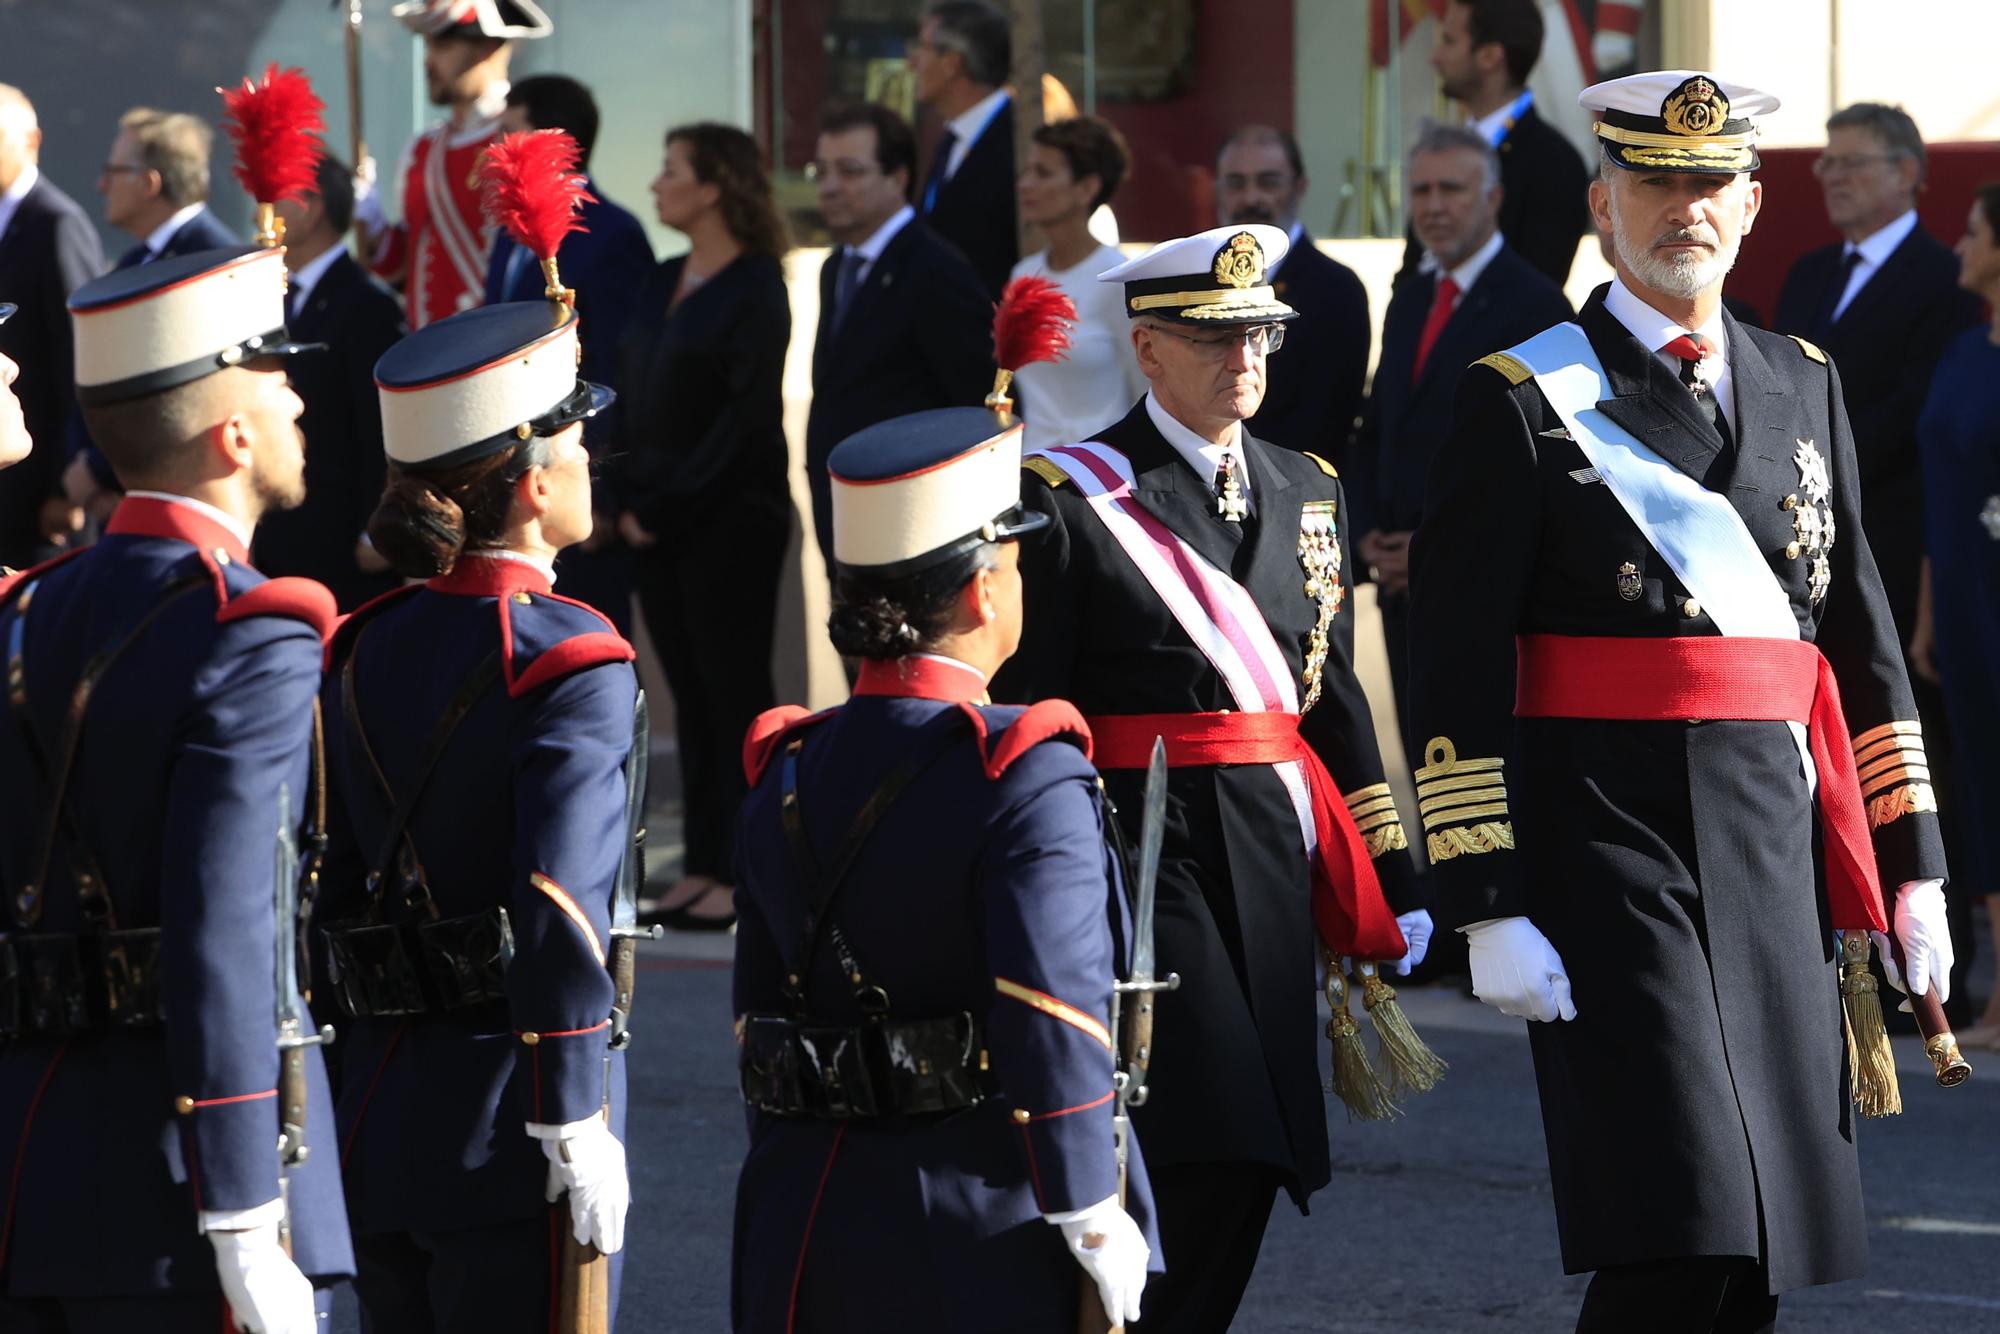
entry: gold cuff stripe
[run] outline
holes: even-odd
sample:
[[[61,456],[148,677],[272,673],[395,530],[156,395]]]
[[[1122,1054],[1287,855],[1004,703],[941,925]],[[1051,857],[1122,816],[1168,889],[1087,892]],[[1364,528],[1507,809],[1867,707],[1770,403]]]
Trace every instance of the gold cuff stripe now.
[[[1928,758],[1923,752],[1909,752],[1897,751],[1857,767],[1857,777],[1864,785],[1882,775],[1912,767],[1928,767]]]
[[[1758,137],[1757,130],[1732,135],[1718,134],[1698,136],[1663,134],[1630,129],[1600,121],[1595,127],[1598,137],[1617,143],[1632,146],[1656,148],[1673,148],[1692,151],[1703,149],[1736,149],[1754,145]]]
[[[1511,815],[1510,808],[1505,801],[1452,809],[1431,815],[1425,815],[1423,822],[1426,830],[1430,831],[1490,816],[1507,817]]]
[[[1400,823],[1393,823],[1363,834],[1364,844],[1371,859],[1378,858],[1390,851],[1406,849],[1408,845],[1406,834]]]
[[[1392,807],[1363,816],[1355,817],[1357,831],[1363,832],[1389,824],[1400,824],[1400,818],[1397,811]]]
[[[1477,772],[1425,780],[1420,779],[1417,785],[1418,794],[1420,798],[1478,787],[1504,787],[1504,779],[1497,771]]]
[[[1504,758],[1488,758],[1460,760],[1453,756],[1440,763],[1426,765],[1416,770],[1414,775],[1419,783],[1442,778],[1451,774],[1467,774],[1500,771],[1504,765]]]
[[[1392,795],[1392,790],[1387,782],[1380,782],[1356,790],[1343,796],[1343,800],[1352,809],[1363,803],[1375,800]]]
[[[1352,816],[1357,820],[1385,811],[1392,811],[1396,808],[1393,796],[1386,794],[1382,796],[1358,803],[1350,802],[1348,808]]]
[[[1929,783],[1914,783],[1873,798],[1868,803],[1870,827],[1874,829],[1892,823],[1906,815],[1921,812],[1936,812],[1937,806],[1934,790]]]
[[[1423,815],[1457,806],[1497,801],[1504,803],[1508,797],[1504,785],[1492,784],[1481,788],[1445,793],[1420,799],[1418,806],[1419,814]]]
[[[1454,828],[1430,834],[1427,838],[1427,851],[1432,865],[1463,855],[1477,855],[1502,850],[1513,850],[1515,844],[1511,822],[1496,822],[1461,828]]]
[[[1865,731],[1855,736],[1853,743],[1857,751],[1876,740],[1891,736],[1912,736],[1920,739],[1922,733],[1921,722],[1914,720],[1900,720],[1883,724]]]
[[[1895,771],[1863,784],[1862,791],[1865,798],[1904,784],[1918,782],[1929,783],[1933,776],[1928,766],[1915,765],[1902,767]]]
[[[1884,737],[1865,743],[1857,744],[1854,748],[1857,764],[1864,764],[1883,755],[1904,752],[1922,754],[1926,748],[1921,737]]]
[[[1275,291],[1270,285],[1203,291],[1187,291],[1158,293],[1130,298],[1128,303],[1130,310],[1141,311],[1157,308],[1232,304],[1275,303]]]
[[[1092,1016],[1045,993],[1004,978],[995,977],[995,987],[999,994],[1016,1000],[1082,1031],[1101,1044],[1108,1052],[1112,1050],[1112,1042],[1107,1027]]]

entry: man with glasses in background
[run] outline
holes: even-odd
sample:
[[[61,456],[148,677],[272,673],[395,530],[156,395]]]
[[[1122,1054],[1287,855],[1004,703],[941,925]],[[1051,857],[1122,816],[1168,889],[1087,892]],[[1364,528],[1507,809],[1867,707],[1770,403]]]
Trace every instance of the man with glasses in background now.
[[[823,115],[810,174],[816,184],[819,207],[834,245],[822,269],[806,445],[807,466],[816,538],[831,570],[831,491],[825,463],[835,445],[865,427],[907,413],[979,402],[992,381],[991,304],[984,285],[963,255],[917,216],[909,201],[915,162],[914,136],[903,118],[875,103],[837,104]]]
[[[1162,243],[1098,277],[1122,285],[1137,360],[1152,387],[1130,414],[1089,441],[1047,448],[1026,459],[1021,502],[1050,516],[1048,532],[1020,548],[1026,617],[1020,651],[993,679],[996,701],[1070,700],[1087,717],[1097,763],[1128,839],[1139,842],[1143,775],[1156,735],[1167,742],[1169,810],[1158,879],[1157,975],[1180,974],[1180,989],[1159,1002],[1159,1034],[1135,1124],[1145,1144],[1167,1272],[1146,1293],[1143,1332],[1226,1330],[1252,1274],[1278,1188],[1300,1205],[1331,1179],[1314,985],[1318,946],[1407,967],[1421,960],[1431,932],[1352,658],[1351,564],[1344,493],[1329,463],[1252,437],[1243,425],[1263,400],[1267,367],[1298,312],[1277,297],[1269,277],[1290,243],[1280,227],[1249,223]],[[1371,926],[1353,937],[1327,927],[1330,902]]]

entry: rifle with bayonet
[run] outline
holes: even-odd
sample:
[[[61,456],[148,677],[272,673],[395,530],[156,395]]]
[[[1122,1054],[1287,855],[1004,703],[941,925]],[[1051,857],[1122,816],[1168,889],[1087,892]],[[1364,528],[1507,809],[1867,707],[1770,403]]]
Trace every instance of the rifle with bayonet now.
[[[612,1053],[625,1050],[631,1042],[630,1022],[635,988],[637,940],[661,938],[662,928],[637,924],[637,896],[644,882],[644,809],[649,765],[650,731],[647,701],[642,689],[634,703],[631,747],[624,768],[626,804],[625,843],[614,883],[607,967],[615,987],[606,1054],[604,1116],[610,1115]],[[578,1243],[570,1229],[564,1227],[559,1278],[557,1329],[563,1334],[608,1334],[610,1286],[608,1258],[588,1243]]]
[[[276,1042],[281,1057],[277,1085],[280,1113],[280,1241],[288,1255],[292,1252],[289,1198],[289,1175],[306,1162],[310,1150],[305,1138],[308,1086],[305,1059],[307,1047],[332,1043],[335,1033],[329,1024],[314,1029],[302,1009],[298,941],[300,859],[293,822],[289,785],[281,782],[279,793],[279,824],[277,833],[274,900],[276,924]]]
[[[1144,1105],[1151,1091],[1147,1082],[1153,1041],[1155,993],[1178,989],[1181,979],[1176,972],[1157,978],[1154,933],[1158,873],[1163,846],[1168,764],[1163,739],[1156,737],[1144,786],[1139,850],[1133,878],[1133,943],[1131,967],[1127,979],[1114,984],[1111,1006],[1111,1031],[1119,1035],[1121,1064],[1114,1074],[1114,1131],[1120,1207],[1127,1205],[1130,1149],[1130,1108]],[[1122,1334],[1123,1326],[1112,1326],[1092,1284],[1082,1285],[1078,1325],[1080,1334]]]

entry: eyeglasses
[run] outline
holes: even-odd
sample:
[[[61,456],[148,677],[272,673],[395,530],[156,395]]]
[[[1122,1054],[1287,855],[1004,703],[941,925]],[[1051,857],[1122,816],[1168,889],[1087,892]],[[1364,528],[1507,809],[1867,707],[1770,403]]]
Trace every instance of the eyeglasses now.
[[[1266,324],[1248,327],[1234,334],[1208,338],[1196,337],[1155,325],[1147,325],[1153,332],[1167,335],[1193,346],[1204,356],[1219,359],[1225,356],[1238,345],[1246,344],[1252,352],[1258,355],[1268,355],[1280,349],[1284,343],[1285,327],[1281,324]]]
[[[832,177],[844,182],[858,181],[880,170],[879,165],[873,162],[865,162],[854,160],[842,160],[830,163],[816,160],[807,164],[804,174],[808,180],[816,183]]]
[[[1264,193],[1279,193],[1291,189],[1297,178],[1289,173],[1265,172],[1252,177],[1234,173],[1223,175],[1220,180],[1221,187],[1230,191],[1242,191],[1253,185]]]
[[[1812,167],[1813,175],[1822,178],[1830,175],[1851,173],[1859,170],[1874,162],[1895,162],[1905,155],[1899,153],[1877,153],[1873,154],[1838,155],[1822,155],[1813,161]]]
[[[151,169],[141,165],[113,163],[104,163],[100,170],[100,175],[109,176],[123,174],[144,174]]]

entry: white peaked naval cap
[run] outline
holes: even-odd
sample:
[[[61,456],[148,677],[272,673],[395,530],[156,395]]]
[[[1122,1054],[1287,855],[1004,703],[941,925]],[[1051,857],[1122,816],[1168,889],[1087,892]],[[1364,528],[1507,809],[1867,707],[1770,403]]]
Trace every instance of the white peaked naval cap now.
[[[1195,326],[1234,323],[1267,323],[1295,319],[1299,312],[1278,299],[1266,275],[1289,252],[1289,234],[1266,223],[1214,228],[1191,236],[1161,242],[1149,250],[1097,275],[1100,282],[1123,283],[1128,318],[1146,316]]]
[[[1631,170],[1731,174],[1755,170],[1759,166],[1757,118],[1775,113],[1781,103],[1775,95],[1701,71],[1669,70],[1633,74],[1585,88],[1577,100],[1582,108],[1601,113],[1594,130],[1607,156],[1616,164]]]

